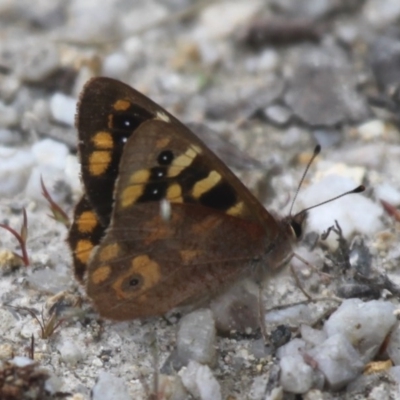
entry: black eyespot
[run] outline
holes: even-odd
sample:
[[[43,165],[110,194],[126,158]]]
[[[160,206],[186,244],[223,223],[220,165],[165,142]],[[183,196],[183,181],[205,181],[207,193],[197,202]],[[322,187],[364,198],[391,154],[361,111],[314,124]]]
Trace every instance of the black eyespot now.
[[[141,281],[137,278],[132,278],[129,282],[129,286],[134,287],[138,286],[140,282]]]
[[[117,111],[112,114],[111,128],[116,130],[123,131],[131,133],[135,130],[144,122],[154,117],[152,114],[143,108],[136,105],[132,105],[128,110],[124,111]]]
[[[143,278],[140,274],[135,274],[128,277],[123,281],[122,286],[122,290],[125,291],[135,291],[139,289],[143,284]]]
[[[151,169],[150,181],[159,180],[165,177],[166,173],[166,168],[164,167],[155,167]]]
[[[169,150],[165,150],[160,153],[157,159],[157,162],[161,165],[170,165],[172,162],[174,158],[173,152]]]
[[[143,194],[138,198],[137,202],[142,202],[159,201],[165,198],[168,185],[168,182],[161,182],[163,181],[155,183],[150,183],[146,185]]]
[[[125,112],[122,113],[117,113],[113,115],[112,126],[115,129],[119,130],[132,132],[134,130],[144,121],[133,114]]]

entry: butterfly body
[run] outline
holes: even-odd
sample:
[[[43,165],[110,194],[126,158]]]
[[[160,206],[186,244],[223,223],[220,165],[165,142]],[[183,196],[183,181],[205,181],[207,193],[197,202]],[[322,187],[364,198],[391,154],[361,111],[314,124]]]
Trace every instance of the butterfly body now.
[[[69,234],[69,242],[73,252],[76,277],[86,285],[87,292],[101,315],[107,318],[121,320],[161,315],[175,307],[195,302],[200,298],[216,295],[231,284],[255,271],[271,272],[289,260],[293,253],[292,247],[300,233],[305,213],[279,221],[269,213],[219,158],[193,133],[165,110],[125,84],[108,78],[94,78],[85,86],[78,109],[77,124],[80,141],[79,148],[85,194],[76,208],[74,222]],[[162,204],[167,204],[167,213],[162,212]]]

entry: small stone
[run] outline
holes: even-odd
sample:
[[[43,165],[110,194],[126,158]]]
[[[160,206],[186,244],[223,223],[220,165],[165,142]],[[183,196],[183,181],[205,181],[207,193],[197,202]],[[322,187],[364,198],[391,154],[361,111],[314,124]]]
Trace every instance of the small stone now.
[[[96,1],[88,1],[70,0],[68,7],[68,24],[65,29],[65,36],[78,40],[82,43],[97,42],[106,41],[116,37],[120,31],[121,22],[117,12],[115,2],[111,1],[103,1],[100,8]]]
[[[183,385],[181,378],[177,375],[165,375],[161,374],[159,377],[159,388],[158,392],[163,394],[165,397],[165,399],[172,400],[186,400],[188,397],[188,393]]]
[[[386,182],[381,184],[375,185],[374,190],[377,198],[381,200],[383,200],[395,206],[396,206],[400,205],[400,191],[388,182]]]
[[[281,373],[281,377],[280,382],[284,390],[291,393],[301,394],[306,392],[311,389],[313,382],[313,378],[314,372],[311,366],[305,363],[303,357],[299,355],[284,356],[280,361]]]
[[[0,128],[7,128],[15,126],[18,122],[19,118],[17,110],[13,107],[5,105],[3,102],[0,102]]]
[[[391,368],[390,368],[388,372],[393,379],[399,384],[400,384],[400,366],[397,365]]]
[[[340,390],[362,372],[363,364],[358,353],[347,339],[345,335],[339,333],[328,338],[325,342],[309,351],[308,355],[315,361],[318,368],[324,375],[330,388],[333,390]]]
[[[61,356],[61,360],[66,363],[72,365],[76,365],[83,358],[82,347],[80,347],[75,343],[67,339],[63,339],[61,343],[57,345],[57,350],[59,351]]]
[[[22,192],[26,184],[30,174],[31,169],[34,164],[34,158],[31,152],[23,149],[17,149],[4,147],[0,146],[0,157],[1,161],[0,166],[0,196],[12,196]]]
[[[80,177],[80,163],[75,155],[68,155],[66,159],[66,163],[64,172],[66,177],[67,182],[71,188],[73,193],[79,196],[82,194],[82,183]]]
[[[400,16],[400,3],[396,0],[367,0],[364,4],[362,8],[362,15],[366,22],[372,24],[376,28],[380,28],[384,29],[391,25],[396,23],[396,22]]]
[[[367,109],[364,98],[360,96],[356,89],[356,76],[341,58],[345,57],[339,53],[328,56],[324,53],[304,54],[296,61],[298,65],[294,73],[285,96],[285,102],[301,120],[310,125],[317,126],[332,126],[345,121],[353,121],[363,119],[367,114]]]
[[[389,356],[392,361],[396,366],[400,366],[400,328],[399,324],[397,324],[395,329],[391,332],[387,348],[387,352]]]
[[[212,310],[216,324],[217,331],[223,335],[228,335],[232,332],[241,333],[255,332],[259,326],[258,299],[257,289],[250,282],[242,281],[238,284],[233,286],[227,291],[213,300],[210,305],[210,309]]]
[[[305,340],[297,338],[295,338],[286,344],[282,346],[278,349],[276,354],[278,358],[282,359],[283,357],[290,356],[299,355],[303,354],[306,348],[306,344]]]
[[[49,378],[46,380],[45,384],[45,388],[47,392],[54,395],[58,392],[60,392],[63,385],[63,380],[56,376],[57,375],[50,374]]]
[[[325,332],[311,327],[308,325],[302,324],[300,328],[300,332],[302,337],[309,345],[316,346],[324,342],[327,338],[327,336]]]
[[[271,105],[265,109],[265,113],[267,117],[268,118],[274,123],[280,125],[282,125],[288,123],[293,114],[292,114],[291,110],[284,106],[280,105]]]
[[[48,292],[55,294],[65,290],[69,287],[70,283],[70,275],[66,273],[66,270],[62,268],[56,269],[52,269],[47,267],[42,269],[38,269],[34,271],[27,277],[27,281],[29,282],[30,286],[38,290]]]
[[[298,306],[289,307],[284,309],[271,311],[266,314],[265,319],[265,324],[281,324],[298,325],[301,323],[311,323],[311,317],[309,308],[305,305],[296,305]]]
[[[103,63],[102,70],[102,75],[105,76],[117,78],[121,80],[127,77],[130,70],[131,70],[131,66],[128,57],[124,53],[120,52],[116,52],[111,54],[106,57]]]
[[[61,143],[51,139],[44,139],[32,145],[32,153],[35,157],[36,161],[39,165],[48,166],[54,167],[61,170],[64,170],[66,163],[66,159],[69,152],[68,147]]]
[[[0,360],[9,360],[12,356],[14,354],[14,350],[11,344],[5,343],[4,344],[0,344]],[[0,322],[1,329],[3,330],[4,328],[4,326],[2,322]]]
[[[0,128],[0,145],[12,146],[21,144],[22,138],[21,133],[14,130],[8,129],[4,129]]]
[[[186,315],[181,319],[177,336],[177,353],[183,364],[186,365],[191,359],[204,364],[214,365],[216,361],[216,335],[215,322],[211,311],[207,309],[201,309]]]
[[[22,368],[31,365],[35,364],[35,361],[30,358],[22,356],[17,356],[12,359],[8,361],[17,367]]]
[[[309,18],[315,20],[323,17],[330,13],[334,12],[338,8],[341,3],[335,2],[328,0],[321,0],[317,1],[309,0],[298,0],[294,1],[288,0],[272,0],[271,3],[273,7],[277,7],[282,12],[286,15],[292,16],[298,18]]]
[[[92,400],[125,400],[130,398],[127,389],[124,379],[116,377],[110,373],[102,370],[99,374],[97,381],[92,389]]]
[[[21,84],[20,80],[15,76],[13,75],[0,75],[0,98],[5,100],[6,102],[11,100],[16,94]]]
[[[330,317],[326,322],[324,326],[324,330],[329,337],[338,334],[344,335],[349,341],[359,352],[363,361],[366,362],[372,360],[377,353],[384,340],[396,323],[396,318],[394,314],[395,309],[393,304],[380,300],[375,300],[364,302],[359,299],[349,299],[344,301],[341,305]]]
[[[222,38],[237,32],[238,28],[248,22],[252,17],[256,16],[262,6],[262,2],[251,0],[253,1],[247,1],[225,2],[212,4],[204,9],[200,16],[200,26],[198,29],[197,35],[209,38],[211,39]],[[221,15],[224,15],[224,23],[221,25]]]
[[[307,231],[321,233],[333,225],[335,220],[337,220],[342,230],[343,237],[349,239],[355,232],[370,236],[382,229],[381,217],[383,213],[382,207],[377,204],[362,194],[352,194],[323,205],[310,211],[307,221]],[[356,187],[359,183],[351,179],[333,174],[325,176],[321,181],[311,185],[301,192],[298,198],[298,206],[300,210],[315,205],[332,198]],[[336,249],[338,244],[336,235],[330,234],[324,242],[327,245],[332,249]],[[358,207],[353,207],[356,199]]]
[[[75,122],[75,118],[77,103],[76,99],[73,98],[62,93],[54,93],[50,100],[50,109],[52,118],[56,121],[63,124],[73,127]]]
[[[56,45],[42,40],[33,39],[24,42],[23,47],[18,53],[18,59],[15,66],[15,74],[22,80],[30,82],[37,82],[46,78],[60,66],[60,60],[58,50]]]
[[[360,136],[362,140],[368,141],[380,139],[382,140],[383,137],[388,130],[388,126],[385,122],[377,119],[370,121],[366,122],[361,125],[357,127],[357,131]]]
[[[184,367],[179,373],[182,379],[184,385],[194,398],[202,400],[222,400],[221,389],[219,384],[213,375],[211,370],[208,366],[199,364],[195,361],[190,361],[187,367]]]

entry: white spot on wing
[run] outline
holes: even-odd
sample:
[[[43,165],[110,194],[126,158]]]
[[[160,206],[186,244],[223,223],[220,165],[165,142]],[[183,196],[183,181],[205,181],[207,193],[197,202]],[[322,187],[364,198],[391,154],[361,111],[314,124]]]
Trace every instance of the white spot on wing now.
[[[158,111],[156,114],[156,119],[166,122],[170,123],[170,119],[165,113]]]

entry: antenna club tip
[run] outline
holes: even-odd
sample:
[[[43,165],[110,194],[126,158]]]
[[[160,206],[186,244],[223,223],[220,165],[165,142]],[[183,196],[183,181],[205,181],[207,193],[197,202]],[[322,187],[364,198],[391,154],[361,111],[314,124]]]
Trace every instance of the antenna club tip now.
[[[318,155],[320,153],[321,149],[321,145],[317,144],[314,149],[314,155]]]
[[[363,185],[361,185],[359,186],[353,190],[353,193],[360,193],[365,191],[366,189],[367,188]]]

